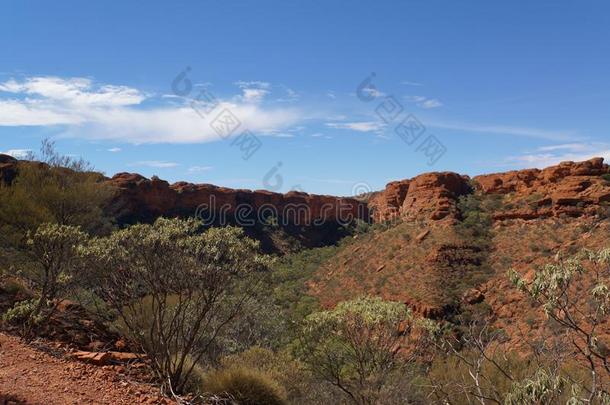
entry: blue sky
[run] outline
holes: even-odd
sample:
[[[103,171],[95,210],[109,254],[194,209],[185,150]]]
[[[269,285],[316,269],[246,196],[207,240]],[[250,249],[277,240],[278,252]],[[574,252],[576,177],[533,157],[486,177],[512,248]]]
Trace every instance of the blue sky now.
[[[342,195],[382,188],[388,181],[410,177],[423,172],[449,170],[472,175],[528,167],[542,167],[563,160],[579,160],[594,156],[610,157],[610,2],[532,1],[495,2],[385,1],[368,2],[328,1],[215,1],[149,2],[7,1],[0,4],[0,151],[18,155],[37,148],[43,138],[53,138],[62,153],[84,157],[108,175],[126,170],[165,179],[217,184],[229,187],[286,191],[293,188],[316,193]],[[226,119],[227,110],[240,124],[231,134]]]

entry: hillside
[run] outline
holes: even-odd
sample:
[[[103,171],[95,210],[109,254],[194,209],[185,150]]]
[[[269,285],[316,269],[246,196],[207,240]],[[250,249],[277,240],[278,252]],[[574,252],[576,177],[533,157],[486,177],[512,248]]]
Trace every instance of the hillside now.
[[[541,335],[548,326],[542,313],[532,309],[528,301],[513,288],[507,276],[508,269],[513,268],[530,278],[535,271],[558,255],[570,256],[583,249],[600,249],[610,244],[610,170],[601,158],[578,163],[568,162],[541,170],[534,169],[478,176],[472,179],[452,173],[433,173],[420,175],[412,179],[389,183],[385,190],[372,196],[368,205],[377,224],[371,231],[353,237],[353,241],[330,260],[321,266],[310,286],[310,293],[318,297],[323,305],[328,307],[359,294],[379,295],[389,300],[404,302],[422,316],[437,319],[454,319],[460,315],[482,312],[497,327],[506,330],[511,337],[523,332],[534,337]],[[606,325],[604,335],[610,333],[610,325]]]

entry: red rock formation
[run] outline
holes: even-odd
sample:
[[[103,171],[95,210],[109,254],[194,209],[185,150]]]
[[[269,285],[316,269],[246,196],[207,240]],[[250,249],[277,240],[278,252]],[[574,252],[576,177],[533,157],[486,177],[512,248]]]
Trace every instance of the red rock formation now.
[[[474,178],[478,188],[484,193],[491,194],[505,194],[514,193],[514,200],[524,200],[529,198],[530,207],[497,212],[494,216],[495,220],[512,219],[532,219],[562,215],[577,216],[592,214],[596,213],[600,205],[610,201],[610,184],[600,176],[610,172],[609,166],[603,163],[603,158],[595,158],[582,162],[563,162],[558,165],[549,167],[542,170],[530,169],[478,176]],[[530,200],[532,196],[536,197],[535,201]]]
[[[456,202],[458,197],[471,191],[467,177],[451,172],[434,172],[420,175],[411,179],[389,183],[384,191],[374,195],[369,202],[375,221],[385,221],[390,220],[398,216],[410,219],[423,218],[437,220],[454,217],[456,213]]]
[[[610,203],[610,183],[599,176],[610,172],[609,166],[603,163],[603,158],[595,158],[584,162],[565,162],[543,169],[529,169],[477,176],[473,179],[480,191],[486,194],[514,194],[514,200],[527,201],[528,207],[513,208],[496,212],[493,217],[495,220],[516,219],[532,219],[564,215],[573,216],[594,215],[602,204]],[[373,219],[377,222],[387,221],[397,217],[412,219],[428,219],[437,220],[447,218],[454,218],[457,213],[456,202],[458,197],[471,192],[467,177],[449,172],[428,173],[406,180],[392,182],[387,185],[385,190],[374,194],[369,201]]]
[[[373,212],[374,220],[377,222],[387,221],[400,216],[400,210],[409,188],[410,180],[395,181],[388,183],[384,191],[373,194],[369,201],[369,206],[374,208]]]
[[[365,203],[352,198],[344,198],[310,194],[292,191],[286,194],[275,193],[264,190],[253,191],[240,189],[232,189],[206,184],[194,184],[182,182],[172,184],[154,177],[150,180],[138,174],[120,173],[112,177],[108,182],[117,189],[114,206],[120,218],[146,220],[161,216],[188,215],[197,216],[211,223],[225,223],[230,219],[248,223],[253,219],[262,221],[269,215],[277,218],[284,224],[293,224],[306,226],[319,224],[329,221],[343,223],[347,223],[356,218],[368,220],[368,207]]]

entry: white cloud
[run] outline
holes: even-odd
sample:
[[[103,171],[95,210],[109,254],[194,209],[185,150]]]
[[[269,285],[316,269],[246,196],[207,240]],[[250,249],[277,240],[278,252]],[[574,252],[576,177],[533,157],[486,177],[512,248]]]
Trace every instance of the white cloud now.
[[[236,85],[241,88],[259,88],[268,89],[272,86],[269,82],[261,81],[245,81],[242,80],[235,82],[235,86]]]
[[[568,144],[563,144],[546,146],[538,148],[538,151],[550,151],[567,150],[571,152],[580,152],[587,151],[591,149],[591,144],[581,143],[570,143]]]
[[[424,96],[412,95],[409,96],[405,96],[404,99],[410,102],[414,103],[418,106],[425,109],[437,108],[444,104],[439,100],[435,98],[429,98]]]
[[[139,161],[129,164],[129,166],[140,166],[144,167],[161,168],[171,168],[179,166],[179,164],[174,162],[160,161],[153,160],[149,161]]]
[[[257,103],[261,101],[269,92],[267,90],[263,89],[250,88],[241,89],[243,90],[243,95],[242,97],[245,102],[252,103]]]
[[[418,83],[420,82],[406,81],[402,81],[401,84],[409,86],[421,86],[424,84]]]
[[[270,91],[271,85],[270,83],[261,81],[238,81],[234,83],[242,90],[241,100],[247,103],[260,103],[264,97],[268,95]]]
[[[121,152],[122,149],[118,147],[115,147],[107,149],[108,152],[117,153],[117,152]]]
[[[197,173],[211,170],[214,168],[211,166],[193,166],[188,169],[189,174],[190,173]]]
[[[95,86],[91,80],[86,78],[78,78],[64,79],[57,77],[32,77],[20,82],[18,82],[12,79],[4,83],[0,83],[0,90],[5,92],[14,93],[20,93],[29,95],[40,96],[47,99],[61,101],[76,105],[118,106],[133,105],[141,103],[145,99],[145,95],[133,88],[125,86],[117,86],[109,85]]]
[[[486,124],[473,123],[453,122],[426,120],[425,125],[431,127],[443,129],[490,134],[511,135],[536,138],[558,141],[575,140],[576,134],[571,131],[555,131],[536,128]]]
[[[364,122],[358,122],[336,123],[326,123],[327,127],[338,129],[347,129],[362,132],[376,132],[381,130],[385,127],[381,122],[371,121],[366,121]]]
[[[506,164],[521,166],[542,168],[560,163],[564,161],[582,161],[590,159],[594,157],[602,157],[606,160],[610,160],[610,144],[596,143],[571,143],[569,144],[564,144],[544,146],[518,156],[511,156],[506,159]]]
[[[336,95],[334,91],[328,91],[326,94],[327,97],[334,100],[335,98],[336,100]]]
[[[0,152],[2,154],[9,155],[17,159],[23,159],[29,156],[32,152],[30,149],[12,149],[2,152]]]
[[[33,100],[0,100],[0,126],[39,126],[62,125],[78,125],[84,122],[84,118],[66,108],[62,108]]]
[[[322,137],[325,135],[322,133],[315,133],[310,135],[312,137]]]
[[[281,95],[273,101],[280,102],[293,102],[297,101],[300,97],[300,95],[294,90],[284,85],[279,84],[278,87],[281,88],[284,94]]]
[[[360,90],[360,91],[367,94],[367,95],[375,98],[384,97],[386,94],[373,87],[366,87],[361,89]]]
[[[439,107],[443,105],[438,99],[428,99],[426,100],[420,104],[421,107],[427,109],[435,108]]]
[[[63,79],[55,77],[33,77],[20,81],[10,80],[0,84],[0,126],[61,126],[63,136],[135,143],[196,143],[222,140],[210,124],[225,108],[234,114],[241,124],[235,134],[247,129],[264,134],[285,130],[304,120],[302,112],[295,108],[270,108],[251,101],[262,98],[262,93],[247,92],[247,101],[242,98],[231,101],[220,100],[218,106],[203,118],[183,99],[172,99],[162,106],[146,107],[141,104],[152,97],[137,90],[124,86],[98,85],[88,78]],[[241,85],[258,86],[259,90],[270,86],[265,82],[237,82]]]

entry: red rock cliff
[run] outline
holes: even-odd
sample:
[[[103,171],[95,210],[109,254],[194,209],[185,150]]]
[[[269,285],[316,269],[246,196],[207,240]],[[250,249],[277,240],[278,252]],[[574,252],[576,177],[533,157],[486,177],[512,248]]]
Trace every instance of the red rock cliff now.
[[[566,215],[574,216],[593,215],[610,203],[610,181],[600,176],[610,173],[609,165],[603,163],[603,158],[595,158],[582,162],[565,162],[543,169],[529,169],[477,176],[473,178],[474,183],[479,191],[485,194],[507,195],[517,208],[503,207],[494,216],[495,220],[512,219],[533,219],[543,217]],[[385,190],[374,194],[368,201],[375,221],[386,221],[396,217],[427,219],[436,220],[455,217],[457,197],[471,192],[468,177],[449,172],[437,172],[423,174],[410,179],[388,183]]]
[[[469,193],[471,189],[468,182],[470,178],[451,172],[434,172],[420,175],[410,179],[388,183],[384,191],[377,193],[370,199],[369,204],[375,221],[386,221],[399,216],[407,219],[426,218],[437,220],[454,217],[457,211],[456,207],[457,197]]]
[[[587,161],[579,162],[563,162],[555,166],[551,166],[541,170],[537,169],[531,169],[484,175],[474,177],[477,186],[483,193],[511,195],[514,201],[524,200],[529,203],[524,206],[497,213],[493,218],[497,220],[518,218],[525,219],[566,215],[572,216],[591,215],[610,202],[610,182],[601,176],[610,172],[609,166],[603,163],[604,158],[594,158]]]
[[[353,199],[303,193],[294,191],[284,194],[260,190],[255,191],[220,187],[209,184],[196,184],[181,182],[170,184],[157,178],[148,179],[138,174],[120,173],[108,180],[117,190],[114,204],[121,218],[130,219],[148,219],[164,215],[198,215],[204,219],[214,223],[231,218],[238,217],[245,221],[252,218],[263,218],[270,214],[288,223],[305,226],[333,222],[346,223],[353,219],[368,219],[368,208],[366,203]]]

